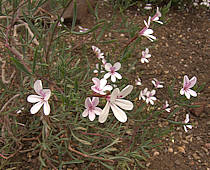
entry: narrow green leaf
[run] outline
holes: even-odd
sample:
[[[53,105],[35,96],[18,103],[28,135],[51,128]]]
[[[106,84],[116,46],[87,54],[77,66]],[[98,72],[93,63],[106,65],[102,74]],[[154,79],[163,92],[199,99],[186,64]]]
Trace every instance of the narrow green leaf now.
[[[71,31],[73,31],[76,23],[77,15],[77,7],[76,0],[74,0],[73,4],[74,2],[73,13],[73,17],[72,24]]]
[[[169,119],[170,118],[180,110],[180,107],[176,108],[175,107],[175,111],[174,109],[168,116],[167,119]]]
[[[104,163],[105,162],[99,161],[102,165],[106,167],[107,169],[114,170],[114,167],[113,167],[109,165]]]
[[[35,72],[36,65],[37,55],[38,55],[37,52],[38,50],[36,48],[33,60],[32,71],[33,75]]]
[[[74,135],[73,131],[71,129],[71,133],[74,138],[78,141],[85,145],[91,145],[91,143],[82,139],[81,139]]]
[[[24,12],[22,12],[23,16],[26,21],[26,22],[32,31],[35,35],[33,36],[37,35],[39,39],[40,37],[41,39],[41,35],[38,30],[33,24],[31,21]],[[33,37],[32,36],[32,38],[33,38]]]
[[[19,63],[21,62],[16,59],[17,58],[11,57],[11,59],[14,63],[17,68],[21,71],[27,73],[25,74],[31,75],[31,74],[25,67],[22,63]]]

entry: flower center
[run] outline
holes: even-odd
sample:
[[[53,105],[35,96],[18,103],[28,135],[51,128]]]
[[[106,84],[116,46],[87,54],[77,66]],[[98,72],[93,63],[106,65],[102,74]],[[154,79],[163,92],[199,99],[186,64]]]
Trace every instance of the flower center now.
[[[110,70],[111,74],[114,74],[115,72],[116,67],[115,69],[115,67],[111,67]]]

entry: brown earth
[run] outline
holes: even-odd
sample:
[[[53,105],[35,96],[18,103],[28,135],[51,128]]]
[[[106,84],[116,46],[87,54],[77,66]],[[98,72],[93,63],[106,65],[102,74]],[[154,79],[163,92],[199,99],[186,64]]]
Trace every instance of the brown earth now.
[[[210,134],[209,129],[210,121],[209,117],[210,107],[210,48],[209,44],[210,30],[209,14],[206,10],[200,9],[192,9],[187,12],[185,10],[179,11],[170,11],[166,16],[164,25],[154,29],[155,31],[154,35],[158,37],[158,42],[152,47],[150,51],[152,55],[151,61],[144,67],[139,64],[135,64],[136,74],[132,76],[132,82],[140,75],[146,86],[155,77],[169,85],[175,77],[177,83],[175,87],[177,93],[179,93],[180,88],[182,85],[184,75],[188,75],[190,78],[194,76],[198,77],[198,84],[201,85],[206,82],[204,90],[199,93],[195,104],[201,104],[205,103],[205,109],[200,109],[185,110],[185,111],[175,115],[175,121],[184,121],[186,113],[190,113],[190,120],[194,128],[186,133],[181,126],[177,127],[175,131],[155,142],[163,142],[163,145],[158,149],[153,149],[151,153],[151,158],[145,165],[147,169],[156,170],[190,170],[210,170],[209,159],[209,153],[210,145],[209,136]],[[148,17],[140,15],[138,11],[131,10],[127,10],[126,13],[127,20],[137,23],[143,28],[143,20]],[[121,40],[123,45],[127,43],[122,40],[129,39],[127,35],[114,32],[107,32],[104,36],[106,40],[110,38],[115,38]],[[108,20],[111,19],[112,13],[107,7],[101,7],[99,16]],[[91,27],[91,19],[86,22],[82,23],[82,26],[89,28]],[[112,47],[108,46],[102,46],[103,51],[111,51]],[[148,45],[148,39],[143,42],[144,47]],[[149,71],[142,74],[142,69],[146,69]],[[160,98],[164,98],[167,99],[166,96],[159,94]],[[118,17],[119,23],[122,19]],[[160,121],[160,126],[162,126]]]

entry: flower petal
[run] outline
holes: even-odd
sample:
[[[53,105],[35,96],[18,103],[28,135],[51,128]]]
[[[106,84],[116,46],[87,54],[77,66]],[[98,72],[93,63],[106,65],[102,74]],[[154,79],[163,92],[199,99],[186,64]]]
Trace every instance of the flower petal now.
[[[100,80],[100,89],[102,89],[106,86],[107,82],[107,80],[103,78],[103,79]]]
[[[115,72],[114,75],[117,79],[122,79],[122,77],[119,73]]]
[[[121,63],[120,62],[116,62],[113,67],[115,67],[115,71],[118,71],[121,67]]]
[[[185,92],[183,87],[180,91],[180,94],[183,95],[184,95],[184,91]]]
[[[123,98],[130,94],[133,89],[133,86],[132,85],[128,85],[123,89],[122,90],[119,94],[118,96],[119,98]]]
[[[192,129],[192,125],[186,125],[186,127]]]
[[[105,70],[108,71],[112,71],[109,69],[113,66],[109,63],[106,63],[105,66]]]
[[[44,101],[44,106],[43,110],[44,108],[44,113],[45,115],[49,115],[50,111],[50,106],[47,100],[45,103]]]
[[[107,85],[102,89],[105,91],[110,91],[114,88],[110,85]]]
[[[190,82],[189,88],[191,88],[196,84],[197,80],[197,78],[195,76],[189,80]]]
[[[94,83],[98,88],[100,84],[100,80],[99,79],[94,77],[95,78],[92,78],[93,83]]]
[[[147,29],[144,33],[144,35],[148,35],[153,34],[154,31],[151,29]]]
[[[94,111],[96,115],[100,115],[102,111],[102,109],[98,107],[95,107]]]
[[[184,92],[187,99],[190,99],[190,93],[188,91],[190,90]]]
[[[30,95],[27,97],[27,101],[31,103],[36,103],[42,100],[42,97],[37,95]]]
[[[107,119],[109,112],[110,108],[110,104],[111,103],[107,102],[104,108],[99,116],[99,121],[100,123],[104,123]]]
[[[85,104],[85,108],[88,108],[92,106],[92,103],[90,97],[88,97],[87,99],[86,97]]]
[[[83,117],[87,117],[88,115],[88,109],[85,109],[82,114]]]
[[[116,78],[115,75],[111,75],[111,80],[112,82],[116,82]]]
[[[118,95],[120,92],[119,88],[117,88],[113,90],[111,94],[110,102],[115,102],[115,100],[116,100]]]
[[[189,89],[188,91],[190,94],[191,95],[194,97],[198,96],[197,95],[197,93],[193,90]]]
[[[89,111],[89,120],[92,121],[95,119],[95,114],[92,110],[90,113]]]
[[[99,104],[99,98],[97,97],[93,97],[92,100],[92,106],[95,107]]]
[[[34,84],[34,89],[37,94],[41,95],[40,93],[40,89],[41,91],[43,89],[41,80],[36,80]]]
[[[31,114],[34,114],[38,112],[42,106],[43,104],[43,102],[39,101],[41,102],[39,102],[32,106],[32,108],[30,110]]]
[[[121,108],[125,110],[132,110],[133,108],[133,103],[131,101],[123,99],[116,99],[114,103],[115,104],[119,106]]]
[[[123,123],[127,121],[127,116],[124,111],[115,105],[116,104],[111,104],[111,108],[113,112],[115,117],[121,122]]]
[[[45,97],[44,98],[45,101],[49,100],[49,99],[51,95],[51,90],[49,89],[43,89],[42,92],[43,92]]]
[[[109,72],[104,75],[104,79],[108,79],[111,75]]]
[[[185,125],[183,126],[185,131],[185,132],[189,132],[188,131]]]
[[[189,122],[189,114],[186,114],[186,118],[184,122],[187,123]]]
[[[185,87],[188,83],[189,85],[189,79],[187,75],[184,76],[183,87]]]

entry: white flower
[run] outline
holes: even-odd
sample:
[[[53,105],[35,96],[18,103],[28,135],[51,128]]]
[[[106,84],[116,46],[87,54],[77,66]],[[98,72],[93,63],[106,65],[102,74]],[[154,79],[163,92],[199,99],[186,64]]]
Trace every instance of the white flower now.
[[[147,5],[143,8],[146,10],[151,10],[152,8],[152,4],[145,4]]]
[[[83,33],[88,31],[90,29],[86,28],[81,27],[83,26],[78,26],[79,30],[79,32]]]
[[[117,72],[115,71],[117,71],[121,68],[121,64],[118,62],[116,63],[112,66],[110,63],[106,63],[105,66],[105,70],[109,72],[105,74],[104,77],[106,79],[108,79],[111,75],[111,80],[112,82],[116,82],[116,77],[118,79],[122,79],[122,76]]]
[[[148,59],[149,58],[151,57],[151,54],[149,54],[149,49],[147,48],[146,47],[145,51],[142,51],[141,62],[142,63],[146,62],[147,64],[149,62]]]
[[[147,90],[146,97],[147,97],[146,101],[147,105],[149,103],[152,105],[154,105],[154,101],[158,99],[155,97],[154,96],[156,92],[155,90],[150,91],[152,92],[148,91]]]
[[[93,97],[92,100],[88,97],[89,98],[86,98],[85,104],[85,108],[86,108],[82,114],[83,117],[85,117],[89,116],[90,121],[93,121],[95,119],[95,115],[100,115],[100,114],[102,111],[102,109],[98,107],[96,107],[99,103],[99,98],[97,97]]]
[[[100,64],[96,64],[96,69],[92,72],[97,73],[99,72],[100,69],[100,71],[100,73],[106,72],[103,70],[103,65],[100,65],[100,68],[99,70],[99,65]]]
[[[102,79],[100,80],[97,78],[92,78],[92,82],[93,81],[95,85],[91,86],[91,88],[93,91],[102,95],[105,95],[106,94],[105,91],[111,91],[112,90],[112,86],[110,85],[105,85],[107,84],[107,80],[106,79]]]
[[[171,110],[171,107],[170,109],[167,99],[164,105],[163,104],[163,109],[167,111],[168,112],[172,111]]]
[[[104,53],[101,53],[101,51],[98,47],[94,46],[92,46],[92,49],[96,55],[97,58],[100,59],[104,59]]]
[[[198,96],[196,95],[198,94],[194,91],[189,88],[191,88],[196,84],[197,78],[195,76],[193,77],[189,80],[188,76],[186,75],[185,74],[183,83],[183,87],[180,91],[180,94],[183,95],[185,94],[186,98],[189,99],[190,99],[190,95],[194,97]]]
[[[156,14],[151,18],[151,22],[152,21],[156,22],[162,24],[164,23],[161,21],[159,21],[159,19],[161,16],[161,12],[159,11],[159,7],[157,7],[157,9]]]
[[[15,112],[18,114],[20,114],[24,109],[24,107],[21,108]]]
[[[159,81],[155,78],[153,78],[152,83],[155,87],[156,88],[163,88],[163,86],[164,85],[160,84],[164,82]]]
[[[129,94],[130,94],[133,88],[133,86],[132,85],[128,85],[120,92],[119,88],[114,89],[110,96],[107,97],[107,102],[104,108],[99,116],[99,121],[100,123],[104,123],[106,120],[108,116],[110,108],[110,106],[114,115],[119,121],[124,123],[125,122],[127,121],[127,116],[125,112],[121,109],[128,110],[132,110],[133,108],[133,103],[127,100],[123,99],[125,97]]]
[[[43,105],[44,105],[43,110],[45,115],[49,115],[50,111],[50,106],[48,102],[49,99],[51,94],[51,90],[49,89],[43,89],[41,80],[37,80],[36,82],[35,80],[34,87],[35,92],[39,95],[30,95],[27,97],[27,101],[31,103],[36,103],[30,110],[31,114],[34,114],[38,112],[42,106]]]
[[[153,34],[153,30],[151,29],[149,29],[151,17],[149,15],[148,24],[144,19],[144,23],[146,26],[139,32],[139,36],[140,35],[147,37],[150,41],[156,40],[156,37],[151,34]]]
[[[149,88],[145,88],[142,92],[142,89],[139,96],[139,100],[144,99],[142,100],[146,100],[146,96],[148,89]]]
[[[192,125],[187,125],[183,125],[185,132],[188,132],[187,128],[188,128],[192,129]],[[185,118],[184,123],[188,124],[187,123],[189,122],[189,114],[186,114],[186,120]]]
[[[139,86],[143,83],[141,83],[141,79],[138,77],[136,81],[135,79],[135,83],[138,87]]]

